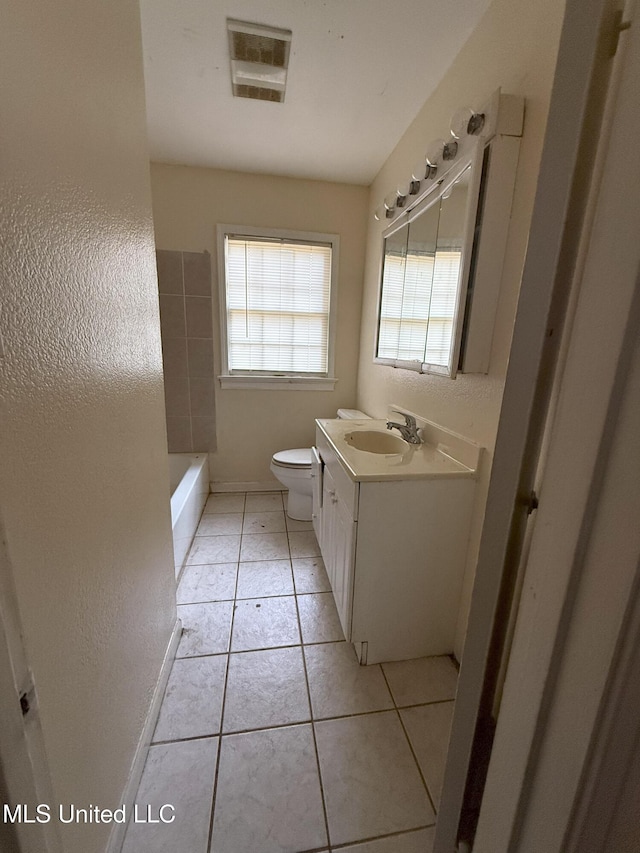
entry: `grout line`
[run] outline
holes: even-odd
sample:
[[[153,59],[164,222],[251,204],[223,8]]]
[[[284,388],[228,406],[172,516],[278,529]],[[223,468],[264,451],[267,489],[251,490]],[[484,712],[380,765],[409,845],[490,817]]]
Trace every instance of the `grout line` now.
[[[233,633],[235,613],[235,594],[234,597],[234,605],[232,606],[227,658],[222,699],[220,721],[220,732],[219,736],[213,787],[212,793],[210,819],[207,846],[206,851],[212,850],[213,831],[220,764],[223,743],[222,738],[228,681],[231,656],[231,646]],[[235,592],[237,588],[240,573],[236,571]]]
[[[232,598],[221,598],[205,599],[190,601],[182,601],[176,604],[180,607],[185,606],[191,606],[201,604],[210,604],[223,603],[237,601],[247,601],[256,599],[289,598],[316,595],[330,594],[331,590],[324,590],[313,592],[287,592],[269,593],[239,596]],[[443,702],[449,700],[439,700]]]
[[[304,650],[304,646],[302,646],[302,656],[304,673],[311,720],[311,728],[317,767],[318,776],[326,834],[328,847],[331,849],[331,842],[329,829],[328,816],[320,763],[312,702],[311,697],[307,667],[306,656]],[[296,599],[296,610],[298,614],[298,621],[301,631],[301,626],[297,598]]]
[[[348,713],[314,717],[315,722],[329,722],[347,719],[351,719],[380,714],[392,714],[397,710],[394,708],[381,708],[378,709]]]
[[[220,652],[215,652],[177,657],[176,660],[194,660],[206,657],[212,657],[224,655],[231,655],[244,654],[254,652],[270,651],[280,649],[301,647],[315,645],[327,645],[347,642],[344,640],[329,640],[325,641],[315,641],[307,643],[303,642],[299,643],[291,643],[280,646],[270,646],[246,649],[239,649]]]
[[[327,845],[331,850],[331,842],[326,801],[320,763],[314,717],[305,652],[302,631],[302,625],[301,621],[297,594],[295,597],[295,604],[302,646],[301,652],[302,654],[303,666],[311,723],[311,729],[316,761],[323,813],[327,843]],[[290,555],[291,551],[289,537],[289,532],[287,529],[287,540],[289,544]]]
[[[399,710],[408,710],[419,707],[424,707],[434,705],[439,705],[451,703],[455,702],[454,697],[449,699],[441,699],[415,703],[408,705],[399,705],[397,706]]]
[[[254,728],[249,728],[224,732],[222,718],[219,731],[204,734],[164,740],[160,741],[153,741],[152,745],[155,745],[194,740],[233,734],[241,734],[306,724],[310,722],[328,722],[382,714],[394,713],[408,708],[397,708],[393,707],[324,716],[315,716],[311,710],[311,717],[305,719],[259,726]],[[310,708],[312,708],[306,667],[305,646],[296,646],[278,647],[261,650],[253,650],[229,653],[228,655],[251,654],[257,651],[276,651],[282,649],[301,649],[305,668],[305,677],[307,681],[307,690]],[[446,704],[444,703],[428,703],[424,705],[409,706],[413,707],[425,707],[429,704]],[[219,657],[223,654],[204,656],[192,659],[202,659],[202,657]],[[184,658],[178,660],[189,660],[192,658]]]
[[[364,843],[368,843],[379,840],[390,839],[396,838],[431,828],[436,825],[434,822],[429,824],[421,825],[407,830],[403,830],[383,835],[379,835],[353,841],[344,842],[336,845],[331,848],[332,853],[335,851],[343,850],[354,845],[360,845]]]
[[[437,810],[435,806],[435,802],[432,796],[425,778],[417,758],[417,756],[408,734],[400,713],[400,709],[397,704],[383,667],[380,668],[388,688],[391,695],[397,717],[401,726],[413,758],[420,777],[423,783],[428,799],[433,811],[434,815],[437,815]]]
[[[237,596],[235,599],[231,598],[209,599],[194,601],[188,601],[180,602],[177,606],[191,606],[201,604],[208,604],[225,603],[237,601],[245,601],[280,598],[293,598],[295,594],[293,593],[271,593],[273,594],[268,594],[245,596]]]
[[[251,728],[236,730],[225,731],[220,733],[220,737],[225,737],[225,738],[233,736],[251,734],[301,726],[310,725],[312,719],[308,718],[307,719],[295,720],[288,722],[275,724],[267,726],[262,726],[258,728]]]
[[[165,740],[153,741],[150,746],[152,747],[164,745],[168,745],[193,741],[207,740],[215,738],[220,739],[221,733],[219,732],[214,732],[214,733],[202,735],[195,735],[179,738]]]
[[[231,601],[246,601],[262,599],[305,597],[314,595],[316,596],[332,594],[330,590],[320,592],[298,593],[293,592],[289,593],[283,593],[256,595],[245,597],[237,597],[226,599],[213,599],[204,601],[190,602],[182,602],[176,606],[192,606],[200,604],[208,604],[223,603]],[[342,641],[345,641],[343,637]]]
[[[330,722],[384,714],[393,714],[397,709],[390,708],[335,715],[326,717],[322,716],[318,717],[313,716],[310,694],[307,681],[307,690],[311,710],[309,718],[284,722],[237,730],[223,731],[221,721],[221,730],[211,733],[157,741],[152,742],[152,746],[195,740],[201,740],[216,737],[221,737],[267,731],[304,725],[321,722]],[[305,662],[305,675],[306,673],[306,659]]]

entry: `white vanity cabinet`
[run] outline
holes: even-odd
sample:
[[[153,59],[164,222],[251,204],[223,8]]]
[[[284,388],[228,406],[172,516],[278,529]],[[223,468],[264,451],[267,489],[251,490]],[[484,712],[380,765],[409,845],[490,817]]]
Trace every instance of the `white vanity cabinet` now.
[[[467,550],[475,481],[472,476],[356,481],[347,471],[334,447],[318,426],[315,444],[319,458],[315,473],[322,480],[322,489],[314,488],[314,525],[346,639],[354,644],[362,664],[452,653]]]

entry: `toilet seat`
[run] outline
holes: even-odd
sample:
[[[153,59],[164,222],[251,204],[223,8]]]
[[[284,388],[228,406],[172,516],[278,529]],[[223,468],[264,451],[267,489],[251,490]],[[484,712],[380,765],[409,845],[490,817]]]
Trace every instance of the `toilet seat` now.
[[[312,455],[310,448],[300,448],[295,449],[279,451],[274,454],[272,459],[273,463],[284,468],[299,469],[311,468]]]
[[[313,506],[313,483],[319,481],[314,481],[312,474],[313,456],[311,448],[299,448],[295,449],[279,451],[273,454],[270,466],[270,470],[275,477],[287,490],[287,497],[286,512],[289,517],[296,520],[308,522],[312,520]],[[351,409],[338,409],[338,417],[342,419],[352,419],[357,420],[368,419],[367,415],[359,410]]]

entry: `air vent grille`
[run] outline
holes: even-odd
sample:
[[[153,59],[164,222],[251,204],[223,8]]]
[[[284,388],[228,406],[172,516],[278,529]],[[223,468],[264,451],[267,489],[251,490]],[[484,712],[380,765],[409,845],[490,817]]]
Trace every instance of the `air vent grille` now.
[[[256,24],[228,19],[227,24],[231,65],[232,89],[234,96],[274,102],[282,102],[284,98],[292,32]]]
[[[233,94],[238,97],[249,98],[259,100],[277,102],[282,102],[284,94],[274,89],[246,85],[242,84],[233,86]]]
[[[269,37],[240,32],[232,32],[232,59],[266,64],[280,68],[284,68],[288,45],[288,42]]]

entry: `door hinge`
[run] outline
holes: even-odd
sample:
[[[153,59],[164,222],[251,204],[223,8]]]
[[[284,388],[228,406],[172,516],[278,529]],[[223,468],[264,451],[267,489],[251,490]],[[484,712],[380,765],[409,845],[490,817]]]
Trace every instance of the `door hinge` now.
[[[31,708],[31,704],[29,698],[29,693],[22,693],[19,700],[23,717],[26,716],[29,712]]]
[[[613,30],[611,36],[611,41],[609,51],[611,57],[615,56],[619,47],[620,37],[621,33],[631,28],[631,21],[627,20],[623,20],[624,10],[619,9],[614,12]]]
[[[531,515],[539,506],[539,500],[537,494],[534,490],[531,490],[528,495],[522,495],[518,498],[517,505],[527,510],[526,511],[527,515]]]
[[[23,717],[27,716],[34,708],[36,704],[35,684],[30,673],[28,679],[24,685],[24,689],[19,694],[19,701],[21,710]]]

